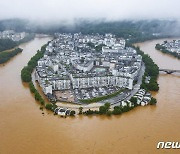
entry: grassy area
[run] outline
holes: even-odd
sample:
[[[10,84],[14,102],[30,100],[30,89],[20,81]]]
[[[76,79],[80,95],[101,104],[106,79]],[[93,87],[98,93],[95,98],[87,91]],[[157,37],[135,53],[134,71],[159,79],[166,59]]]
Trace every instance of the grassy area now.
[[[125,90],[126,89],[121,89],[121,90],[114,92],[114,93],[103,96],[98,97],[90,99],[84,99],[82,100],[81,98],[80,102],[87,103],[99,102],[100,101],[111,98],[116,96]]]

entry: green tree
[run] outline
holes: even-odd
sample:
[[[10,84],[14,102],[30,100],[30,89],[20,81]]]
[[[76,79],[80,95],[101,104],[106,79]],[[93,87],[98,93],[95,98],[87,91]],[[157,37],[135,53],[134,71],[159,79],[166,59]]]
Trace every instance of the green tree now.
[[[0,52],[6,50],[13,48],[18,45],[15,41],[13,41],[10,39],[0,39]]]
[[[112,114],[117,115],[122,113],[120,106],[115,106],[113,112],[112,110]]]
[[[46,102],[42,99],[40,99],[41,106],[42,105],[46,104],[44,103]]]
[[[157,101],[156,99],[152,97],[150,103],[150,105],[154,105],[158,102]]]
[[[32,80],[29,84],[30,91],[33,93],[37,92],[36,91],[36,90],[33,83],[32,84]]]
[[[106,114],[107,108],[104,106],[100,106],[99,109],[99,113],[102,114]]]
[[[70,112],[70,116],[74,116],[75,115],[75,111],[73,110]]]
[[[26,82],[30,82],[32,80],[31,76],[31,72],[29,71],[27,66],[23,68],[21,72],[21,77],[22,81]]]
[[[131,97],[130,101],[136,105],[137,105],[137,98],[135,97]]]
[[[104,105],[107,111],[110,109],[110,103],[105,103]]]
[[[105,113],[109,116],[111,116],[112,115],[112,111],[108,111]]]
[[[82,114],[83,112],[83,107],[79,107],[79,114]]]
[[[47,110],[52,110],[53,105],[49,103],[50,104],[46,104],[45,107]]]

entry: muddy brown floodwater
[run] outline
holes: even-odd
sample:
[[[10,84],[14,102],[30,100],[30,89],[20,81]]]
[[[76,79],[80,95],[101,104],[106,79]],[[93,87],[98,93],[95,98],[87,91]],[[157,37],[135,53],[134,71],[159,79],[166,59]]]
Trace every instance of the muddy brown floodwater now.
[[[23,52],[15,57],[3,66],[2,64],[0,67],[0,146],[0,154],[20,154],[59,153],[76,153],[91,154],[96,153],[100,154],[111,153],[115,154],[122,153],[138,153],[142,154],[163,153],[176,153],[180,152],[179,150],[157,150],[156,147],[158,141],[180,141],[180,76],[176,74],[169,75],[161,73],[158,80],[160,87],[159,92],[154,94],[158,101],[158,105],[154,106],[139,107],[129,112],[119,116],[105,117],[107,116],[77,116],[74,118],[61,118],[45,111],[43,116],[38,104],[34,99],[26,85],[21,83],[20,72],[23,67],[41,46],[52,38],[46,38],[36,38],[33,40],[20,46],[23,50]],[[158,65],[163,68],[180,69],[180,61],[170,56],[165,55],[159,52],[154,49],[155,44],[164,41],[162,40],[156,40],[137,44],[148,54],[149,54]]]

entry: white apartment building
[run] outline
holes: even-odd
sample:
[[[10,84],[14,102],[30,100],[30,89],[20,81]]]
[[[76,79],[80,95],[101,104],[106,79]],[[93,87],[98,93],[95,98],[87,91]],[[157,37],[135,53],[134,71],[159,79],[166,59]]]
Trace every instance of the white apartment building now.
[[[73,78],[72,76],[72,83],[73,89],[80,88],[85,88],[96,87],[113,86],[121,87],[125,88],[132,89],[133,84],[133,80],[129,78],[126,78],[118,76],[104,76],[100,77],[75,77]]]

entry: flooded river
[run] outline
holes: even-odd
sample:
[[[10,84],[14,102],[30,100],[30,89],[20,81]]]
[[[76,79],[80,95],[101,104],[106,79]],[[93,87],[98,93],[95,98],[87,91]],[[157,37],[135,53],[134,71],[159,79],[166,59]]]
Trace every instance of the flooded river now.
[[[167,153],[169,152],[176,153],[180,152],[176,150],[157,150],[156,147],[158,141],[180,141],[180,75],[174,75],[160,74],[158,81],[160,85],[160,91],[154,94],[158,101],[158,105],[154,106],[138,107],[131,111],[120,116],[114,116],[110,117],[102,116],[77,116],[74,118],[61,118],[45,111],[43,116],[41,109],[39,111],[39,106],[29,91],[27,85],[21,83],[20,72],[23,67],[41,46],[52,38],[37,38],[20,46],[23,50],[23,52],[15,57],[3,66],[2,64],[0,67],[0,148],[0,154],[17,154],[62,153],[78,153],[91,154],[96,153],[100,154],[111,153],[138,153],[142,154],[149,153]],[[162,54],[154,49],[156,43],[162,42],[162,40],[156,40],[137,44],[147,53],[148,53],[161,68],[180,69],[180,61],[167,55]]]

